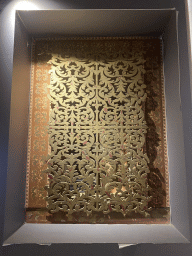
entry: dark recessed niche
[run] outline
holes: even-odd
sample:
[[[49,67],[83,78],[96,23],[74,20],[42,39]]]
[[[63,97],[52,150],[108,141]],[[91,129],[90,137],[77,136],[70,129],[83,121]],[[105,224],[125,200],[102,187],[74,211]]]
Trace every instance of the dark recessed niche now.
[[[185,208],[185,202],[178,199],[178,190],[186,185],[183,178],[184,172],[184,150],[183,145],[182,122],[180,107],[179,84],[178,47],[177,43],[176,14],[176,10],[170,9],[166,10],[66,10],[44,11],[17,11],[16,16],[14,58],[11,115],[9,155],[9,164],[7,194],[9,195],[13,187],[17,188],[21,188],[18,193],[17,199],[7,196],[6,206],[5,235],[6,240],[3,244],[20,243],[85,243],[113,242],[134,244],[139,243],[168,243],[185,242],[187,241],[185,233],[187,228],[181,227],[181,219],[187,219]],[[29,45],[31,45],[32,38],[63,37],[76,37],[78,36],[98,37],[107,36],[113,37],[136,36],[151,36],[161,38],[164,46],[163,56],[165,85],[166,119],[167,126],[168,164],[170,185],[170,194],[171,224],[138,225],[109,225],[105,224],[99,225],[78,224],[78,229],[76,224],[69,225],[25,223],[25,184],[21,184],[21,179],[26,180],[27,145],[29,112],[30,76],[31,54]],[[145,84],[149,82],[151,74],[145,77]],[[154,102],[149,102],[150,108],[155,108]],[[154,212],[155,219],[159,216]],[[13,178],[17,171],[17,176],[14,180]],[[13,207],[15,215],[13,216],[12,211]],[[98,21],[98,16],[103,18]],[[180,187],[175,187],[178,183]],[[143,231],[149,235],[144,235]],[[75,189],[71,186],[70,190]],[[18,230],[14,227],[18,226]]]

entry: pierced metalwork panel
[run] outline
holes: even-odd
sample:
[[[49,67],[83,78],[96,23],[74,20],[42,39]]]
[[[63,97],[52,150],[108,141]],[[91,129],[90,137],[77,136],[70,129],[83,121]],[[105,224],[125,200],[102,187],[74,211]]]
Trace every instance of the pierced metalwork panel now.
[[[49,112],[48,135],[49,145],[47,163],[48,168],[44,172],[48,174],[48,182],[45,188],[47,190],[46,205],[50,214],[61,212],[67,213],[68,220],[73,219],[74,214],[81,212],[88,216],[96,212],[106,214],[113,212],[120,213],[124,216],[128,216],[135,212],[149,218],[151,206],[149,202],[153,200],[152,195],[153,188],[150,188],[150,170],[151,158],[148,154],[146,141],[149,127],[147,122],[148,118],[146,103],[150,91],[145,82],[147,71],[146,67],[147,57],[153,56],[153,62],[160,44],[158,40],[131,39],[101,40],[84,40],[47,41],[42,45],[40,55],[46,55],[50,69],[50,83],[47,87],[48,92]]]

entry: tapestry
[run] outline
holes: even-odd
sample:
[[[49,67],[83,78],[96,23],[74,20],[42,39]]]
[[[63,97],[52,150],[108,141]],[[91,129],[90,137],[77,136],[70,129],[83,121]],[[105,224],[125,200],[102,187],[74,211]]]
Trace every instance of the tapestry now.
[[[26,222],[66,223],[167,223],[169,219],[169,199],[167,157],[165,107],[161,45],[161,39],[155,38],[130,37],[132,38],[76,38],[54,39],[34,39],[32,55],[31,92],[28,145],[27,188],[26,186]]]

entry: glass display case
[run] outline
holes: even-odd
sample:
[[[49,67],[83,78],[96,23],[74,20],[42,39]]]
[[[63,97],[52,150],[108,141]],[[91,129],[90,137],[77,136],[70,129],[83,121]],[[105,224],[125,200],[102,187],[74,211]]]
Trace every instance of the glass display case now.
[[[17,11],[16,16],[11,112],[9,156],[4,244],[19,243],[37,243],[41,244],[62,243],[166,243],[187,242],[188,229],[186,200],[180,200],[181,190],[185,185],[185,165],[180,95],[177,31],[177,13],[175,9],[163,10],[70,10],[38,11]],[[16,188],[17,194],[12,190]]]

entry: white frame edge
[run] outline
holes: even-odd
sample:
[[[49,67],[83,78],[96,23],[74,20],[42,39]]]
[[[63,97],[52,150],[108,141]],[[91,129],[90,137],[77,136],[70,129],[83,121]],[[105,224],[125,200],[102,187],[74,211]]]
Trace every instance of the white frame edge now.
[[[41,244],[64,243],[104,243],[104,237],[105,239],[105,243],[118,243],[125,244],[127,243],[131,244],[144,243],[190,243],[172,224],[138,224],[124,225],[118,224],[114,225],[100,224],[77,224],[79,225],[69,224],[65,225],[59,224],[30,224],[26,223],[20,228],[3,243],[4,246],[12,244],[31,243]]]

